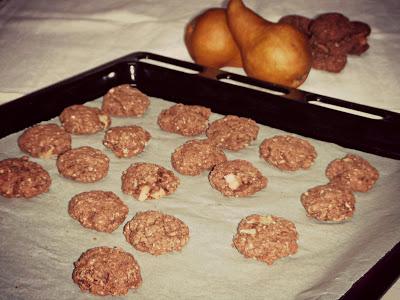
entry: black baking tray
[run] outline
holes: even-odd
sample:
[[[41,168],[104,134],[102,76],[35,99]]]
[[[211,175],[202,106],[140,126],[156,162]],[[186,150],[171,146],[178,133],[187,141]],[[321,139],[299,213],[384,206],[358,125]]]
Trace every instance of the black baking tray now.
[[[225,71],[208,68],[192,63],[146,52],[136,52],[10,102],[0,106],[0,138],[38,123],[58,116],[65,107],[93,100],[102,96],[112,87],[126,83],[134,84],[147,95],[175,102],[209,107],[213,112],[226,115],[231,114],[251,118],[261,124],[309,137],[338,144],[342,146],[400,160],[400,114],[393,112],[270,83],[231,73]],[[400,242],[387,253],[340,298],[343,299],[377,299],[385,293],[400,275]]]

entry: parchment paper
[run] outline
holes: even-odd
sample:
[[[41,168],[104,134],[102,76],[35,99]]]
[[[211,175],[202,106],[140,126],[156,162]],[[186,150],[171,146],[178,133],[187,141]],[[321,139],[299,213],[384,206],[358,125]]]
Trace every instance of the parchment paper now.
[[[52,184],[49,192],[29,200],[0,198],[0,286],[2,299],[100,299],[87,293],[82,293],[72,280],[73,263],[87,249],[98,246],[118,246],[133,254],[141,266],[143,285],[135,292],[129,292],[125,299],[333,299],[339,297],[381,257],[400,240],[400,202],[398,198],[400,190],[400,161],[385,158],[340,147],[336,145],[309,139],[318,152],[317,160],[309,171],[284,172],[267,165],[258,155],[258,147],[264,138],[284,132],[261,125],[258,139],[249,147],[239,152],[226,152],[229,159],[241,158],[251,161],[269,180],[267,188],[250,197],[242,198],[226,198],[210,186],[206,172],[196,178],[178,174],[181,183],[176,193],[160,200],[140,202],[121,192],[121,174],[131,163],[143,161],[156,163],[172,170],[170,156],[174,149],[190,138],[160,131],[156,122],[158,113],[174,103],[152,98],[148,112],[142,118],[112,118],[112,125],[135,124],[143,126],[153,137],[143,153],[131,159],[119,159],[101,144],[104,132],[88,136],[73,136],[73,147],[89,145],[104,151],[111,159],[109,175],[100,182],[88,184],[74,182],[59,175],[55,166],[55,160],[32,159],[46,168],[52,177]],[[112,234],[97,232],[84,228],[67,214],[68,202],[74,194],[95,189],[114,191],[129,207],[128,221],[139,211],[154,209],[173,215],[183,220],[190,227],[190,240],[181,253],[168,254],[156,257],[136,250],[126,242],[122,232],[123,224]],[[300,202],[300,194],[311,187],[328,182],[324,172],[328,162],[343,156],[348,153],[360,154],[379,170],[381,177],[373,189],[367,193],[356,193],[356,212],[351,221],[339,224],[321,224],[308,218]],[[253,213],[272,214],[293,220],[299,233],[299,251],[294,255],[277,261],[271,266],[255,260],[245,258],[231,246],[232,238],[241,219]],[[23,156],[16,143],[19,132],[0,140],[0,159]],[[100,106],[100,99],[87,105]],[[222,117],[213,113],[211,121]]]

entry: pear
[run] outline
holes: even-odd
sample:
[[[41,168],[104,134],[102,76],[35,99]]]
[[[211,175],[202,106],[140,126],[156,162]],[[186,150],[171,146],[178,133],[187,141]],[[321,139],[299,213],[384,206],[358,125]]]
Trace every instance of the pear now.
[[[291,25],[282,23],[274,23],[264,19],[253,11],[245,6],[242,0],[229,0],[227,8],[227,18],[229,28],[241,52],[243,67],[247,75],[254,78],[279,84],[291,87],[297,87],[305,81],[311,68],[312,62],[311,50],[306,36]]]

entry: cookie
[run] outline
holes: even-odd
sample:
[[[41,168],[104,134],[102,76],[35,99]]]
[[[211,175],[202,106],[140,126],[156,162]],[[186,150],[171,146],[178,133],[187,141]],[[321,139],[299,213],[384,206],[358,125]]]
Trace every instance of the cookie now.
[[[350,34],[351,28],[350,20],[342,14],[333,12],[331,13],[325,13],[318,16],[314,19],[310,25],[309,29],[311,34],[317,39],[321,42],[336,41],[340,41]]]
[[[51,178],[49,174],[42,166],[37,163],[30,161],[26,155],[20,158],[11,158],[0,161],[0,195],[1,195],[7,198],[31,198],[46,192],[48,192],[51,184]]]
[[[355,198],[351,191],[341,189],[332,185],[328,184],[315,187],[310,189],[301,195],[301,202],[306,211],[308,216],[320,221],[329,221],[336,222],[346,220],[353,216],[355,209]]]
[[[297,238],[298,240],[298,234],[294,223],[283,218],[271,215],[266,216],[254,214],[241,220],[238,226],[236,234],[233,239],[233,244],[240,253],[247,258],[252,258],[266,263],[270,266],[276,260],[296,253],[298,249]]]
[[[26,153],[34,157],[41,158],[50,158],[58,155],[70,149],[71,149],[71,135],[68,133],[61,127],[56,124],[43,124],[39,125],[36,125],[27,129],[19,136],[18,141],[18,145],[21,150]]]
[[[115,193],[108,191],[91,191],[87,192],[83,192],[76,195],[69,201],[68,212],[71,217],[79,222],[83,227],[102,232],[112,232],[117,229],[120,224],[124,221],[128,213],[128,207],[123,202]]]
[[[142,281],[140,267],[133,255],[119,248],[101,247],[96,247],[85,251],[74,264],[75,267],[73,271],[72,278],[82,291],[88,292],[95,295],[105,296],[110,295],[115,296],[126,295],[130,289],[136,289],[141,285]]]
[[[202,106],[190,105],[176,104],[167,109],[162,111],[158,117],[158,124],[162,130],[173,133],[179,134],[185,136],[194,136],[202,134],[205,132],[208,126],[208,120],[211,113],[210,109]]]
[[[102,110],[106,113],[112,116],[121,117],[136,117],[141,116],[145,113],[149,106],[150,102],[149,98],[138,89],[128,84],[125,84],[112,88],[111,88],[103,98],[102,106]]]
[[[337,42],[323,44],[318,42],[311,39],[311,50],[313,59],[312,62],[312,67],[315,69],[322,70],[334,73],[338,73],[343,70],[347,63],[347,49],[343,47],[340,43],[335,43]]]
[[[250,119],[236,116],[232,115],[228,115],[211,123],[209,127],[206,132],[207,137],[214,142],[221,148],[233,151],[238,151],[248,146],[252,141],[256,139],[259,131],[259,127],[256,122]]]
[[[210,170],[215,165],[226,161],[227,159],[223,151],[217,147],[215,144],[208,140],[192,140],[188,141],[176,149],[173,153],[171,157],[171,161],[172,165],[176,171],[182,174],[187,175],[193,176],[200,175],[203,171]]]
[[[73,105],[64,109],[59,118],[65,130],[70,133],[78,135],[92,134],[103,130],[107,128],[111,125],[111,121],[110,117],[99,109],[98,108],[90,107],[83,105]]]
[[[293,171],[301,169],[309,169],[317,156],[315,149],[308,141],[297,137],[286,135],[287,136],[277,135],[273,137],[265,139],[261,144],[259,150],[260,155],[265,161],[281,170],[289,171]]]
[[[124,234],[127,241],[129,243],[137,250],[155,255],[159,255],[175,251],[181,251],[182,249],[187,243],[189,239],[189,228],[183,221],[173,216],[162,213],[158,211],[146,211],[144,212],[138,212],[124,227]]]
[[[115,155],[120,158],[127,158],[135,156],[144,151],[144,149],[151,137],[150,133],[143,129],[142,127],[134,125],[129,126],[120,126],[111,128],[106,131],[103,141],[103,145],[108,148],[112,150]]]
[[[261,190],[267,186],[267,178],[262,175],[260,171],[249,162],[245,160],[235,159],[237,160],[226,161],[215,166],[209,174],[209,179],[211,186],[221,192],[224,196],[233,197],[243,197],[252,195]]]
[[[345,42],[347,46],[347,53],[353,55],[360,55],[369,49],[369,46],[367,38],[370,35],[371,31],[371,27],[367,24],[363,22],[357,21],[352,21],[351,24],[351,32],[349,36],[345,38]]]
[[[176,177],[172,171],[168,170],[163,167],[156,164],[148,163],[135,163],[122,173],[122,191],[140,201],[144,201],[150,199],[157,199],[171,194],[175,192],[180,182],[178,177]]]
[[[109,167],[109,158],[99,150],[88,146],[82,146],[84,147],[74,148],[64,153],[59,156],[56,163],[59,173],[65,177],[79,182],[88,183],[99,181],[107,175]]]
[[[307,36],[311,35],[309,28],[310,25],[312,20],[306,17],[298,15],[288,15],[281,17],[278,23],[283,23],[291,25]]]
[[[358,155],[348,154],[343,158],[334,160],[327,166],[326,171],[326,176],[330,179],[331,183],[338,186],[342,188],[349,189],[355,192],[366,192],[370,190],[378,179],[379,178],[379,174],[376,168],[375,168],[367,161]]]

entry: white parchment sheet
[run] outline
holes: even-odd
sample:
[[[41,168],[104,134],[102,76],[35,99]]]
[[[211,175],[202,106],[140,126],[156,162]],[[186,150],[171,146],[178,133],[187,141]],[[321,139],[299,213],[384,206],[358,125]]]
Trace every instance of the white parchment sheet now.
[[[118,246],[133,254],[141,266],[143,283],[136,292],[130,291],[123,299],[337,299],[381,257],[400,240],[400,161],[385,158],[340,147],[334,144],[308,139],[317,150],[318,156],[312,168],[306,171],[284,172],[267,165],[258,155],[258,148],[263,139],[284,132],[261,125],[258,139],[249,147],[239,152],[226,152],[229,159],[239,158],[249,160],[267,177],[269,182],[267,188],[250,197],[242,198],[226,198],[210,186],[206,172],[196,177],[185,176],[175,172],[179,176],[181,183],[176,193],[159,200],[140,202],[121,192],[121,174],[132,162],[154,162],[172,170],[170,156],[174,149],[189,139],[178,135],[161,131],[156,122],[158,114],[173,103],[153,98],[149,109],[142,118],[112,118],[112,125],[135,124],[143,127],[151,133],[152,139],[142,154],[130,159],[119,159],[101,144],[104,132],[86,136],[73,136],[73,147],[89,145],[104,151],[111,159],[109,175],[99,182],[86,184],[74,182],[59,175],[55,166],[55,160],[32,159],[46,168],[52,177],[52,184],[49,192],[29,200],[0,198],[0,299],[101,299],[81,291],[72,281],[73,262],[87,249],[98,246]],[[68,202],[74,194],[95,189],[114,191],[129,207],[129,214],[124,224],[139,211],[154,209],[176,216],[185,222],[190,228],[190,240],[181,253],[168,254],[156,257],[136,250],[126,242],[122,232],[123,224],[113,233],[101,233],[84,228],[67,214]],[[342,157],[348,153],[360,154],[379,170],[381,176],[374,188],[368,193],[356,193],[356,212],[351,221],[339,224],[320,224],[308,218],[300,202],[300,195],[309,188],[326,183],[327,179],[324,174],[327,164],[334,159]],[[245,258],[232,247],[232,238],[241,219],[253,213],[272,214],[289,219],[294,222],[299,233],[299,251],[294,255],[277,261],[271,266],[255,260]],[[20,132],[0,140],[0,159],[23,156],[16,143]],[[87,104],[99,107],[102,101],[98,100]],[[222,116],[213,113],[211,121]],[[58,118],[51,121],[59,123]]]

